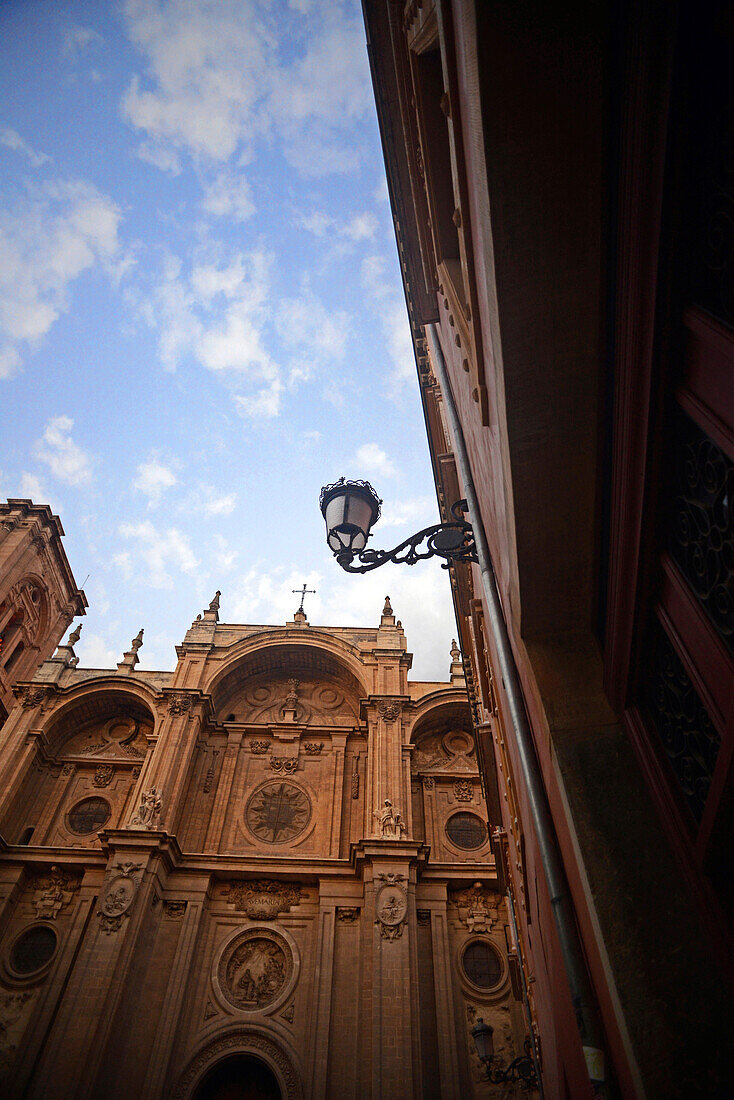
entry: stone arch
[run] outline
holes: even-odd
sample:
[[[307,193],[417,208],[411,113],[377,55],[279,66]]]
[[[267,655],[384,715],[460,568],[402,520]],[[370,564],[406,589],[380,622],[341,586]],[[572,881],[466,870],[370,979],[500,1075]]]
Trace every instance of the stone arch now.
[[[457,690],[450,693],[445,690],[427,695],[417,703],[413,711],[413,719],[410,731],[410,741],[415,744],[421,738],[451,726],[464,731],[473,736],[473,725],[470,707],[464,690]]]
[[[218,1063],[235,1055],[251,1055],[262,1061],[273,1073],[281,1090],[284,1100],[302,1100],[303,1094],[300,1074],[297,1068],[295,1059],[280,1038],[260,1028],[249,1027],[229,1030],[208,1039],[191,1058],[181,1074],[174,1090],[170,1095],[170,1100],[191,1100],[208,1072]]]
[[[231,701],[248,686],[271,676],[286,681],[289,676],[299,679],[321,680],[337,686],[347,702],[354,721],[358,720],[359,702],[369,691],[365,681],[365,670],[354,648],[338,639],[328,638],[314,631],[303,630],[296,638],[292,632],[283,631],[260,633],[235,646],[205,688],[210,692],[217,718],[221,720],[235,709]],[[252,700],[253,720],[257,721],[257,708]],[[269,705],[263,695],[263,715]]]
[[[147,685],[139,683],[125,683],[111,675],[70,688],[49,716],[44,728],[49,754],[55,756],[62,752],[79,729],[97,721],[101,723],[114,717],[116,713],[125,712],[155,731],[157,720],[157,693]]]

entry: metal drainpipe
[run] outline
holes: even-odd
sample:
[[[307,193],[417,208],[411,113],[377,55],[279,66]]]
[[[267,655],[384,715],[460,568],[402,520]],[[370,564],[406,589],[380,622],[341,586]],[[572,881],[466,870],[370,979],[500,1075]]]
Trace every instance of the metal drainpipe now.
[[[596,1096],[606,1096],[604,1044],[599,1012],[588,974],[555,828],[525,705],[517,667],[511,646],[475,488],[462,429],[454,401],[444,357],[435,324],[429,324],[424,327],[432,349],[432,357],[454,439],[455,455],[473,529],[484,593],[502,681],[509,710],[510,726],[514,736],[545,876],[589,1077]]]

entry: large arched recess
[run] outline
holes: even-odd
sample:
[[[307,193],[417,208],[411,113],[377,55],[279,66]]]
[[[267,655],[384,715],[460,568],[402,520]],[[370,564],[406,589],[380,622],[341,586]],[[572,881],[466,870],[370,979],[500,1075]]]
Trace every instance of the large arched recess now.
[[[419,701],[413,712],[413,722],[410,734],[411,743],[415,743],[417,739],[431,734],[453,729],[461,730],[473,736],[473,726],[470,707],[464,691],[457,689],[449,695],[444,688],[439,692],[432,693]]]
[[[123,713],[149,726],[155,733],[158,693],[143,682],[122,682],[112,675],[72,687],[63,693],[63,702],[55,708],[44,728],[48,754],[54,756],[58,754],[68,740],[85,727],[96,721],[103,722]]]
[[[367,671],[361,663],[356,649],[339,638],[304,629],[296,636],[290,631],[264,632],[250,637],[234,645],[222,664],[214,673],[204,689],[210,693],[217,718],[222,720],[233,695],[249,681],[270,672],[281,674],[285,670],[295,678],[306,676],[320,676],[338,681],[340,685],[357,703],[371,692],[365,678]]]

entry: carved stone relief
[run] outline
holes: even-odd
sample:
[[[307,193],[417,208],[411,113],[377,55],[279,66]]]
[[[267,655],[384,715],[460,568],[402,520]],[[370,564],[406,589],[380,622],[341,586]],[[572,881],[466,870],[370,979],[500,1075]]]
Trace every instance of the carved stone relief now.
[[[129,822],[129,829],[154,830],[159,828],[160,816],[162,803],[160,791],[154,786],[147,791],[142,793],[138,809]]]
[[[411,770],[415,773],[423,774],[428,771],[449,775],[478,774],[478,768],[473,738],[469,733],[462,730],[453,730],[443,734],[433,734],[419,739],[411,759]]]
[[[36,876],[30,884],[33,891],[33,904],[37,919],[55,920],[61,910],[70,904],[74,895],[80,886],[80,876],[73,873],[61,870],[53,865],[49,873]]]
[[[178,921],[183,919],[187,908],[187,901],[163,901],[163,914],[166,919]]]
[[[459,920],[469,931],[477,933],[489,932],[498,920],[498,914],[499,896],[478,882],[472,888],[450,893],[449,898],[450,902],[457,907]]]
[[[406,826],[401,813],[393,808],[392,803],[390,799],[385,799],[382,809],[374,811],[374,817],[378,820],[379,834],[383,839],[403,839],[407,834]]]
[[[358,716],[358,705],[356,700],[347,697],[339,685],[319,679],[302,678],[297,679],[283,675],[279,677],[263,676],[245,686],[235,705],[230,703],[230,709],[236,709],[241,721],[278,724],[285,722],[303,726],[312,722],[320,725],[351,724]]]
[[[105,788],[110,784],[114,776],[115,772],[114,766],[110,764],[102,764],[97,767],[93,779],[93,786],[100,788]]]
[[[454,793],[457,801],[471,802],[473,800],[474,788],[471,780],[454,780]]]
[[[250,831],[260,840],[271,843],[284,843],[296,838],[305,830],[311,820],[311,805],[309,797],[304,790],[290,782],[274,780],[263,785],[252,794],[245,809],[245,820]]]
[[[323,742],[304,742],[303,745],[304,751],[309,755],[318,755],[322,752],[323,746]]]
[[[394,941],[402,936],[404,922],[407,914],[407,896],[400,883],[405,881],[405,876],[398,874],[382,874],[378,876],[383,882],[376,896],[376,918],[375,923],[379,925],[381,938],[390,941]]]
[[[270,742],[266,740],[252,740],[250,743],[250,749],[253,754],[266,754],[270,746]]]
[[[234,905],[235,911],[245,913],[250,920],[274,920],[281,913],[290,911],[291,906],[299,904],[302,897],[300,887],[296,884],[291,884],[270,880],[258,880],[256,881],[233,882],[229,886],[226,896],[229,903]]]
[[[257,1011],[268,1007],[276,1001],[287,985],[293,972],[293,954],[285,939],[269,929],[253,928],[238,935],[228,944],[219,962],[217,974],[220,988],[227,1001],[236,1008],[247,1011]]]
[[[203,787],[203,793],[207,794],[211,792],[213,786],[214,780],[216,761],[219,754],[219,750],[213,750],[211,762],[205,776]]]
[[[171,716],[179,716],[188,712],[191,707],[191,697],[185,694],[176,694],[169,697],[168,704],[168,711]]]
[[[146,733],[151,732],[150,728],[123,714],[115,717],[102,725],[95,727],[68,743],[65,750],[66,753],[77,753],[84,756],[100,756],[121,758],[144,759],[148,748]]]
[[[280,1018],[284,1020],[289,1023],[292,1023],[294,1018],[294,1003],[291,1003],[284,1012],[280,1014]]]
[[[97,914],[100,920],[100,929],[108,935],[119,930],[124,919],[128,919],[128,912],[133,902],[138,886],[138,880],[134,877],[136,872],[142,869],[143,864],[125,861],[110,869]]]
[[[347,923],[353,923],[359,919],[360,911],[359,907],[337,907],[336,912],[336,918],[341,921]]]
[[[284,774],[291,774],[298,770],[298,757],[277,757],[271,756],[270,761],[270,766],[273,771]]]
[[[383,719],[390,722],[395,721],[399,715],[401,710],[401,704],[397,702],[380,701],[377,706],[378,712]]]

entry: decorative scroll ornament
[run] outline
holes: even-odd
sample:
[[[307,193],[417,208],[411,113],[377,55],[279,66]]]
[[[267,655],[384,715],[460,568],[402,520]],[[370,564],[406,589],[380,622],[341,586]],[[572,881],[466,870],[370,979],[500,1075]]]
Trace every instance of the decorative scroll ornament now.
[[[337,907],[336,912],[337,919],[346,923],[353,923],[359,919],[360,911],[359,907]]]
[[[126,861],[111,869],[111,876],[107,882],[97,914],[99,918],[101,931],[107,935],[119,930],[123,920],[128,918],[128,912],[133,902],[137,889],[138,884],[133,874],[142,869],[142,864]]]
[[[51,688],[46,686],[41,687],[29,686],[15,688],[14,693],[20,704],[25,709],[30,709],[43,704],[51,692]]]
[[[323,747],[323,743],[308,742],[304,742],[303,747],[305,752],[310,755],[319,755],[322,751]]]
[[[392,803],[390,799],[385,799],[383,809],[374,811],[374,815],[378,820],[380,834],[383,839],[402,839],[407,835],[407,831],[404,820],[401,813],[393,808]]]
[[[456,780],[454,783],[454,793],[457,801],[470,802],[473,800],[473,796],[474,790],[472,780]]]
[[[451,901],[457,906],[459,919],[464,926],[472,933],[489,933],[498,920],[498,895],[483,887],[481,883],[477,881],[472,888],[457,892],[451,895]]]
[[[273,771],[284,774],[291,774],[298,770],[298,757],[271,757],[270,762],[270,766]]]
[[[110,784],[114,776],[115,770],[113,765],[109,764],[101,764],[96,770],[93,779],[93,786],[100,788],[105,788]]]
[[[260,755],[267,753],[270,746],[270,742],[266,740],[254,740],[250,742],[250,749],[253,754]]]
[[[434,778],[429,776],[423,776],[423,785],[426,790],[433,790],[435,783]]]
[[[141,800],[137,811],[129,823],[131,829],[154,830],[160,828],[160,816],[162,803],[161,792],[154,786],[141,795]]]
[[[170,715],[177,716],[183,715],[190,710],[192,701],[190,696],[185,694],[175,694],[170,696],[168,702],[168,711]]]
[[[401,708],[401,704],[397,702],[390,702],[382,701],[378,703],[378,712],[384,721],[395,721],[400,713]]]
[[[177,921],[182,920],[185,914],[187,907],[187,901],[163,901],[163,912],[166,919]]]
[[[400,883],[405,881],[405,876],[398,874],[389,873],[378,876],[384,883],[378,891],[376,897],[376,915],[375,924],[379,924],[381,938],[389,941],[393,941],[401,937],[408,907],[407,896]]]
[[[61,910],[70,904],[74,895],[80,886],[80,877],[72,873],[60,870],[57,866],[52,866],[49,873],[37,876],[32,880],[33,896],[33,904],[37,919],[48,920],[55,920]]]
[[[274,920],[281,913],[290,911],[291,906],[299,904],[302,897],[300,887],[296,884],[283,883],[272,880],[257,880],[249,882],[235,882],[230,884],[226,894],[228,902],[234,906],[236,912],[243,912],[250,920]]]

